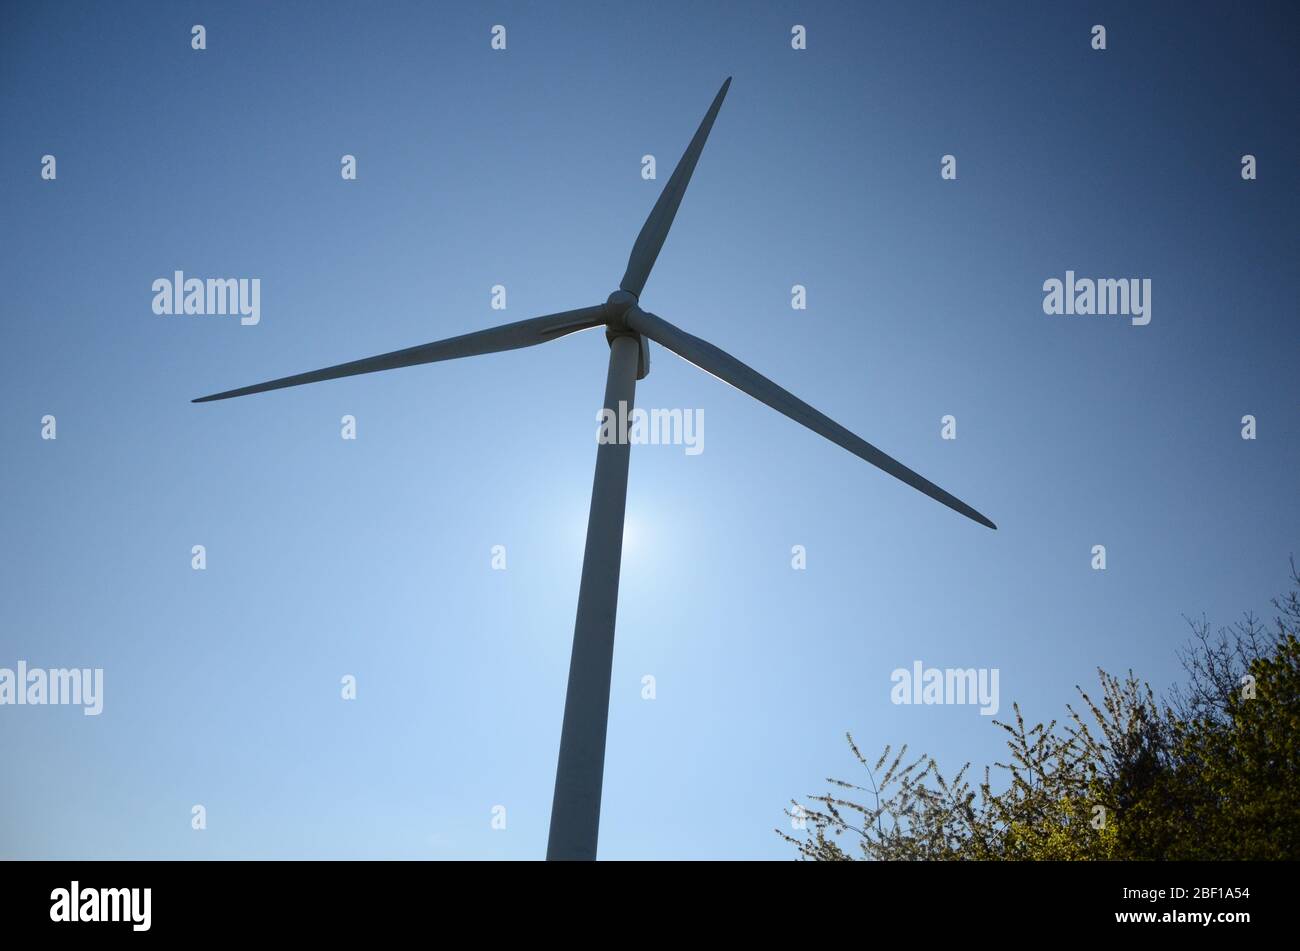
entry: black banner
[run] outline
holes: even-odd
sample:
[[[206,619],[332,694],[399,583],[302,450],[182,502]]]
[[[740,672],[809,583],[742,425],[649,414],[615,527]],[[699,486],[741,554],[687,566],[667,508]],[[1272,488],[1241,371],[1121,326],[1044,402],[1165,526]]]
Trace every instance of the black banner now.
[[[10,862],[1,866],[5,928],[8,934],[38,932],[94,939],[107,935],[176,938],[279,934],[336,936],[398,934],[441,921],[457,931],[472,920],[496,929],[513,921],[542,929],[562,915],[571,929],[577,887],[588,913],[624,919],[631,933],[676,924],[724,929],[758,925],[808,927],[810,914],[836,929],[864,916],[888,931],[914,931],[919,940],[952,937],[978,941],[1000,934],[1049,934],[1031,930],[1050,926],[1067,935],[1139,931],[1180,941],[1196,934],[1228,941],[1263,927],[1271,934],[1289,925],[1290,866],[1254,864],[902,864],[860,863],[816,868],[804,863],[613,863],[603,864],[354,862],[70,862]]]

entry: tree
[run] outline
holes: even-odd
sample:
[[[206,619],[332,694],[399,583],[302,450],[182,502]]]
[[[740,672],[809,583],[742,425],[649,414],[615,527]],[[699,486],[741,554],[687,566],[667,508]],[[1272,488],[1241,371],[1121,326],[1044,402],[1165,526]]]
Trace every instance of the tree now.
[[[806,860],[1077,860],[1292,859],[1300,857],[1300,584],[1300,574],[1292,560],[1290,593],[1272,602],[1278,613],[1269,627],[1251,615],[1212,636],[1207,620],[1189,621],[1193,636],[1180,656],[1187,678],[1163,703],[1131,671],[1122,679],[1099,670],[1100,691],[1097,702],[1080,688],[1083,713],[1067,704],[1067,719],[1027,727],[1017,703],[1013,723],[994,722],[1008,734],[1009,761],[986,767],[977,785],[970,783],[968,763],[949,779],[929,755],[908,758],[906,745],[893,755],[890,746],[872,766],[849,734],[847,743],[870,785],[828,778],[833,790],[786,811],[803,826],[795,836],[777,830]]]

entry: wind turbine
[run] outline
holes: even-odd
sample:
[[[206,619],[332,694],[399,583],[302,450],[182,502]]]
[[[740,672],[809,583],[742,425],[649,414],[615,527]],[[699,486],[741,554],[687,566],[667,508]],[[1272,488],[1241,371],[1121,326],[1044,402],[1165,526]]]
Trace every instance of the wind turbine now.
[[[682,330],[640,307],[639,299],[670,228],[732,79],[726,78],[639,233],[618,289],[602,304],[533,318],[405,349],[202,397],[192,402],[215,401],[314,382],[532,346],[602,325],[611,348],[603,406],[617,414],[621,401],[632,407],[636,382],[649,373],[649,341],[653,341],[941,503],[987,527],[997,528],[987,517],[864,440],[721,349]],[[630,448],[630,444],[615,441],[598,445],[552,809],[547,856],[551,860],[591,860],[596,857]]]

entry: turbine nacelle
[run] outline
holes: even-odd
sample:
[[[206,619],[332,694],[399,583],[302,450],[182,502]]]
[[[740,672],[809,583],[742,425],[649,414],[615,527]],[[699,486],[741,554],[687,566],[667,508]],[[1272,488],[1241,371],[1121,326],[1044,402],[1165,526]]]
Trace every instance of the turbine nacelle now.
[[[629,326],[628,319],[632,313],[639,310],[637,296],[627,291],[620,289],[610,294],[604,306],[607,342],[612,343],[615,338],[622,336],[629,336],[637,339],[639,350],[637,381],[647,378],[650,368],[649,342],[646,337],[638,333]]]

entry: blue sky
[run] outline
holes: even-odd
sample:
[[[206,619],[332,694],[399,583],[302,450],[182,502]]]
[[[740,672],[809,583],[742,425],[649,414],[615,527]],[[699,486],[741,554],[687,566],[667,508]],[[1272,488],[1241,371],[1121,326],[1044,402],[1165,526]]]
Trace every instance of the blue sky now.
[[[656,347],[637,404],[705,410],[705,450],[633,448],[601,831],[602,858],[785,858],[782,806],[853,770],[842,734],[850,729],[868,754],[904,741],[953,767],[1000,758],[1000,733],[972,706],[894,706],[889,673],[911,665],[999,668],[1002,705],[1050,719],[1102,668],[1138,671],[1160,690],[1176,679],[1186,613],[1227,622],[1283,590],[1297,534],[1296,111],[1294,16],[1281,5],[1114,4],[566,3],[5,4],[0,15],[0,275],[3,279],[0,666],[104,667],[104,713],[92,718],[71,707],[0,707],[0,855],[7,857],[172,857],[537,858],[544,854],[607,348],[597,331],[532,349],[195,406],[195,396],[601,300],[617,285],[637,231],[723,77],[735,81],[642,300],[644,307],[726,349],[994,519],[996,534],[966,520]],[[261,278],[262,322],[153,315],[151,283],[179,268],[192,276]],[[1066,273],[1152,279],[1152,322],[1044,315],[1042,282]],[[1241,154],[1258,156],[1259,180],[1241,181]],[[1108,50],[1089,48],[1092,24],[1107,25]],[[957,156],[957,181],[939,179],[941,155]],[[644,153],[658,157],[659,181],[639,177]],[[792,284],[808,287],[808,310],[790,309]],[[357,156],[358,180],[340,179],[341,155]],[[507,51],[488,48],[495,23],[508,27]],[[358,678],[358,700],[339,699],[342,675]],[[794,23],[808,27],[808,50],[789,48]],[[1092,545],[1107,546],[1107,571],[1090,569]],[[1240,439],[1242,415],[1258,417],[1258,439]],[[207,50],[189,48],[193,23],[207,27]],[[339,439],[343,414],[357,417],[358,439]],[[496,283],[509,290],[504,314],[488,306]],[[958,439],[939,439],[944,414],[958,418]],[[208,830],[190,829],[192,805],[206,806]],[[807,547],[807,571],[790,569],[793,544]],[[40,179],[43,154],[57,156],[57,180]],[[194,544],[207,546],[208,569],[190,570]],[[43,415],[57,416],[57,440],[39,438]],[[657,700],[641,700],[642,675],[656,676]],[[496,544],[507,546],[508,570],[490,570]]]

